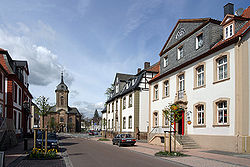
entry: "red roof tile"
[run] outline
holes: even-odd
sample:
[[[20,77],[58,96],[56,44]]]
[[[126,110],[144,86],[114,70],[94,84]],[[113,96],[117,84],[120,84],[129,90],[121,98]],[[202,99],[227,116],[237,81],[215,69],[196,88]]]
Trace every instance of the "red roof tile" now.
[[[151,66],[147,69],[146,70],[146,71],[159,72],[160,68],[160,61],[155,64]]]

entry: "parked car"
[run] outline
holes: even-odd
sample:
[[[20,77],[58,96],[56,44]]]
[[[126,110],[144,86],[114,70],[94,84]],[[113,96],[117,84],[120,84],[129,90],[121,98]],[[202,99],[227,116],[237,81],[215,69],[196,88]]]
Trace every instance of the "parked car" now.
[[[130,134],[119,134],[115,136],[112,140],[113,145],[117,144],[120,148],[121,145],[131,145],[131,146],[135,145],[136,141],[135,137],[134,139]]]
[[[57,137],[56,133],[48,133],[47,136],[47,148],[50,149],[54,148],[57,149],[59,148],[59,141]],[[43,146],[44,148],[45,146],[45,134],[43,133],[39,133],[36,140],[36,145],[39,149],[40,148],[42,147],[42,137],[43,139]]]
[[[89,130],[88,134],[91,135],[95,135],[93,130]]]

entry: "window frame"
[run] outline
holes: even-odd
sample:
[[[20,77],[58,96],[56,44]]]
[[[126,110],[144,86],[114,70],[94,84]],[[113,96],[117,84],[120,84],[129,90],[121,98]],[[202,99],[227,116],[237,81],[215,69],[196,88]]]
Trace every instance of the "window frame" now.
[[[153,127],[158,127],[159,125],[159,116],[158,111],[154,111],[153,114]]]
[[[226,52],[222,53],[214,57],[213,62],[214,70],[213,74],[214,72],[213,76],[214,74],[214,79],[213,84],[214,84],[225,81],[230,79],[230,54],[229,52]],[[220,79],[218,78],[219,74],[218,67],[218,61],[224,57],[228,58],[227,59],[227,69],[226,67],[227,72],[227,76],[222,79]]]
[[[163,95],[162,98],[165,98],[170,96],[170,78],[169,78],[165,80],[164,79],[162,86],[163,84],[162,88],[163,86],[163,92],[162,90]],[[167,85],[166,87],[166,83],[168,83]]]
[[[164,55],[163,62],[163,66],[164,68],[168,66],[169,64],[169,58],[167,54],[165,57]]]
[[[223,30],[224,30],[224,39],[227,39],[233,36],[234,34],[234,23],[230,23],[226,26],[225,26]]]
[[[133,99],[132,98],[132,94],[130,94],[129,97],[129,106],[127,107],[132,107]]]
[[[219,126],[230,126],[230,98],[220,98],[216,100],[213,103],[213,125],[214,127]],[[226,111],[227,109],[227,122],[225,123],[219,123],[218,118],[219,114],[218,113],[219,109],[218,111],[218,104],[221,103],[222,103],[225,102],[227,103]]]
[[[162,127],[167,128],[169,127],[170,123],[170,122],[167,118],[163,112],[162,114]],[[167,119],[167,123],[166,125],[166,121]]]
[[[123,109],[126,109],[126,97],[127,96],[123,97]]]
[[[129,121],[128,129],[132,129],[133,124],[132,123],[132,116],[131,115],[128,117]]]
[[[155,101],[159,99],[159,87],[157,83],[155,86],[154,84],[153,91],[153,101]]]
[[[195,67],[194,65],[193,71],[194,69],[194,88],[192,89],[197,89],[199,88],[206,87],[206,63],[204,62],[200,62],[202,63],[198,63]],[[203,67],[203,83],[204,81],[203,85],[198,85],[198,70],[202,65]]]
[[[126,117],[123,117],[123,129],[126,129]]]
[[[198,102],[194,104],[193,107],[193,112],[194,110],[193,115],[193,126],[194,128],[198,127],[196,128],[206,127],[206,103],[204,102]],[[198,121],[198,112],[199,114],[198,110],[198,106],[199,107],[202,106],[203,106],[204,120],[203,124],[199,124]]]
[[[203,46],[204,42],[203,32],[199,33],[196,37],[196,50],[197,50]],[[199,38],[201,36],[202,43],[203,44],[199,45]]]
[[[183,45],[182,45],[178,47],[177,50],[177,60],[179,60],[184,57],[184,49]]]

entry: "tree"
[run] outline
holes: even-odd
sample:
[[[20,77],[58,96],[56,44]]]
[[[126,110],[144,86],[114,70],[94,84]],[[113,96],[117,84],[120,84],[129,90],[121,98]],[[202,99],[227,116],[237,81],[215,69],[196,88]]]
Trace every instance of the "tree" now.
[[[98,112],[96,108],[93,119],[93,122],[98,124],[99,126],[100,117]]]
[[[35,101],[38,108],[37,109],[36,113],[40,115],[42,118],[42,128],[44,128],[44,117],[48,115],[50,111],[51,107],[48,103],[49,98],[46,98],[45,96],[42,96],[38,97]]]
[[[180,114],[183,110],[183,108],[182,108],[177,104],[169,104],[169,106],[168,106],[162,110],[164,114],[168,121],[170,121],[170,136],[169,141],[170,151],[171,153],[171,133],[172,125],[182,119],[182,115]],[[176,146],[176,129],[174,129],[174,134],[175,144]],[[164,148],[165,150],[163,151],[166,151],[166,148]]]
[[[114,87],[114,84],[111,84],[111,87],[107,88],[105,94],[107,97],[108,100],[110,98],[112,93],[113,93],[115,85]]]

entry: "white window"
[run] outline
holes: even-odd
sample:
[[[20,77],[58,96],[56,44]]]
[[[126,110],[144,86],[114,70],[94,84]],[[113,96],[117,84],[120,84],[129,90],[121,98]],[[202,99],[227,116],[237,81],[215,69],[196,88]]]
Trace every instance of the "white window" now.
[[[184,86],[185,82],[184,81],[184,74],[183,74],[179,76],[179,91],[184,91],[185,87]]]
[[[204,105],[201,105],[197,106],[197,124],[200,125],[204,125]]]
[[[126,117],[123,117],[123,129],[126,129]]]
[[[165,115],[164,118],[164,126],[169,126],[169,121]]]
[[[123,109],[127,108],[126,107],[126,97],[124,97],[123,100]]]
[[[154,88],[154,100],[157,100],[159,95],[158,94],[158,85],[155,85]]]
[[[225,27],[224,32],[225,39],[226,39],[234,35],[233,30],[233,24],[228,25],[230,26]]]
[[[132,129],[132,116],[129,116],[129,127],[127,128]]]
[[[200,49],[198,48],[202,47],[203,43],[203,34],[201,34],[197,36],[196,39],[196,49]]]
[[[132,107],[132,95],[133,94],[129,95],[129,107]]]
[[[165,56],[164,59],[164,67],[167,67],[169,63],[168,58],[168,56]]]
[[[168,80],[164,82],[164,95],[165,97],[169,95],[169,80]]]
[[[203,86],[204,84],[204,65],[202,65],[198,67],[197,70],[197,86],[200,87],[198,86]]]
[[[155,112],[153,114],[153,123],[154,127],[157,127],[158,125],[158,114],[159,113]]]
[[[218,80],[221,80],[227,78],[227,56],[224,56],[222,57],[217,60],[217,72]]]
[[[119,91],[119,85],[116,85],[116,93],[120,92]]]
[[[217,103],[217,112],[218,120],[218,124],[226,124],[228,123],[227,118],[228,120],[227,105],[227,101],[225,101]]]
[[[178,57],[177,58],[178,60],[184,56],[183,51],[183,46],[182,46],[178,48]]]

